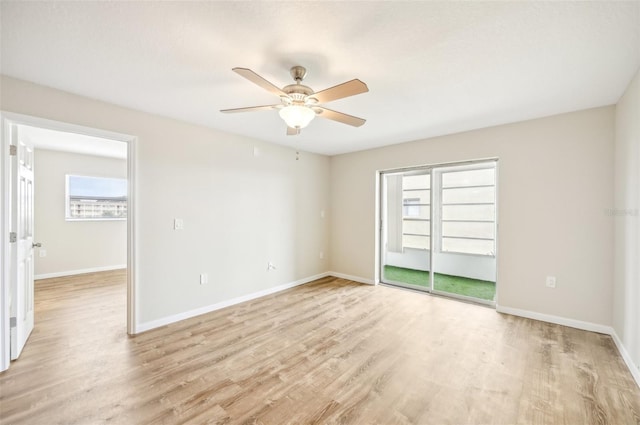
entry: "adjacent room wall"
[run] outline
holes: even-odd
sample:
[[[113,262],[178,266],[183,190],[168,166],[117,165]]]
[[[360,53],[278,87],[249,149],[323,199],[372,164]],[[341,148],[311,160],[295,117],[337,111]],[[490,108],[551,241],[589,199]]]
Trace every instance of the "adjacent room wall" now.
[[[603,325],[612,325],[613,227],[611,218],[607,213],[613,202],[613,163],[614,107],[599,108],[365,151],[335,156],[331,160],[332,198],[331,271],[373,281],[375,273],[375,246],[376,170],[498,157],[498,269],[497,304],[502,307],[556,316]],[[557,287],[553,289],[545,287],[546,275],[557,276]]]
[[[615,149],[615,203],[609,214],[609,219],[615,223],[615,263],[613,313],[613,326],[636,369],[640,371],[640,200],[640,70],[616,106],[615,121],[616,126]]]
[[[121,107],[3,76],[0,108],[3,110],[137,136],[137,167],[136,216],[138,261],[137,292],[139,328],[160,323],[167,318],[311,277],[328,270],[328,233],[330,217],[322,218],[320,212],[329,206],[329,157],[302,152],[298,161],[295,150]],[[184,219],[184,230],[173,230],[174,217]],[[209,273],[209,283],[200,286],[200,273]],[[269,260],[276,266],[276,270],[266,271]]]
[[[65,178],[67,174],[102,177],[127,178],[127,160],[49,150],[35,149],[35,214],[34,239],[43,244],[41,249],[46,250],[46,257],[39,257],[40,250],[36,249],[35,256],[35,278],[49,277],[55,275],[73,274],[77,272],[113,268],[126,267],[127,257],[127,226],[125,220],[95,221],[65,221]]]

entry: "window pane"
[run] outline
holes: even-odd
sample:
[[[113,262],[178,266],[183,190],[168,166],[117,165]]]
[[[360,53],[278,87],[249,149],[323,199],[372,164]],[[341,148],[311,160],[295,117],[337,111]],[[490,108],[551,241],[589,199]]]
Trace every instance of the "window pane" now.
[[[430,190],[411,190],[409,191],[403,191],[403,204],[411,203],[424,204],[430,204]]]
[[[403,208],[403,213],[404,217],[416,218],[425,219],[430,219],[430,205],[423,206],[425,205],[405,205]]]
[[[442,192],[443,204],[462,203],[493,203],[495,195],[495,187],[476,187],[474,188],[444,189]]]
[[[430,241],[430,237],[426,236],[403,235],[403,247],[406,248],[429,249]]]
[[[92,177],[67,175],[67,209],[68,211],[67,218],[74,219],[93,219],[126,218],[127,212],[127,179]]]
[[[445,237],[454,236],[461,237],[484,238],[494,239],[494,223],[462,222],[443,222],[442,225],[443,236]]]
[[[442,207],[443,220],[486,220],[493,221],[495,216],[495,205],[452,205],[446,206],[446,205]]]
[[[425,175],[403,176],[402,180],[403,190],[414,189],[426,189],[430,188],[430,174]]]
[[[490,169],[472,170],[465,171],[447,172],[442,174],[442,185],[444,188],[451,187],[472,186],[481,185],[495,185],[495,169],[491,168]]]
[[[408,220],[403,220],[403,233],[407,234],[428,235],[430,230],[430,221]]]
[[[450,238],[442,238],[442,252],[450,252],[465,253],[485,255],[494,255],[494,242],[492,241]]]

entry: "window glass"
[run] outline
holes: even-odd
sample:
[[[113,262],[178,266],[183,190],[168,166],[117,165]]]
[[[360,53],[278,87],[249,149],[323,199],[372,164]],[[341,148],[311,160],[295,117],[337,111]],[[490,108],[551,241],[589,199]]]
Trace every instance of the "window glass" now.
[[[494,255],[494,240],[481,240],[469,239],[451,238],[447,237],[442,239],[442,252],[451,252],[484,255]]]
[[[444,189],[442,191],[442,201],[444,205],[449,204],[458,204],[481,203],[494,203],[495,195],[495,190],[493,186],[489,187],[454,188]]]
[[[441,237],[441,251],[446,252],[451,252],[482,255],[494,255],[495,247],[495,168],[484,168],[481,169],[443,171],[441,175],[442,189],[442,219],[440,223]]]
[[[421,249],[428,250],[430,246],[430,240],[429,236],[423,236],[409,235],[403,234],[403,247],[408,248]]]
[[[411,175],[402,177],[402,186],[403,190],[429,189],[430,185],[430,174],[424,174],[422,175]]]
[[[492,167],[487,169],[461,171],[456,171],[444,173],[442,176],[442,188],[488,185],[495,185],[495,171]]]
[[[443,220],[470,220],[493,221],[495,216],[495,204],[490,204],[488,205],[446,205],[442,207],[442,216]]]
[[[66,189],[66,218],[70,220],[91,220],[124,219],[127,215],[127,179],[67,175]]]
[[[402,177],[402,196],[403,214],[402,229],[403,239],[402,237],[403,248],[411,248],[428,250],[430,247],[430,241],[429,237],[430,231],[430,204],[431,200],[430,181],[431,176],[428,174],[410,175]]]
[[[403,234],[424,235],[429,235],[430,231],[430,222],[426,220],[405,220],[403,223]]]
[[[476,238],[494,239],[494,222],[466,222],[442,222],[442,231],[443,237],[453,237]]]

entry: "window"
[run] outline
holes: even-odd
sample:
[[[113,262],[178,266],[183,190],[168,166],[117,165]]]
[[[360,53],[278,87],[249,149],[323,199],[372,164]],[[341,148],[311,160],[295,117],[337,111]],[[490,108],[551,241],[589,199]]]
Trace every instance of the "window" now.
[[[127,179],[66,175],[66,220],[103,220],[126,219],[127,215]]]
[[[482,168],[484,169],[443,171],[441,176],[442,189],[441,252],[449,252],[493,256],[495,252],[495,168]]]
[[[417,217],[420,213],[419,204],[420,198],[407,198],[403,200],[403,217]]]

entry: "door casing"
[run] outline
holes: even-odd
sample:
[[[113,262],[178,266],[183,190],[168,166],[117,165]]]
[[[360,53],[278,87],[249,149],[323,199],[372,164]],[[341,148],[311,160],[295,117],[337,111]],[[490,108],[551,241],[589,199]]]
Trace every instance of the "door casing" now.
[[[138,323],[137,282],[136,251],[137,247],[136,216],[136,159],[137,137],[120,133],[51,120],[10,112],[0,111],[0,185],[2,192],[0,199],[0,244],[2,248],[0,256],[0,293],[1,297],[0,308],[0,371],[8,369],[10,364],[10,310],[9,306],[10,276],[9,268],[11,261],[9,235],[11,228],[8,214],[11,210],[10,187],[10,158],[9,154],[10,136],[9,132],[12,124],[25,125],[47,129],[91,136],[127,143],[128,216],[127,223],[127,333],[132,335],[137,333]]]

